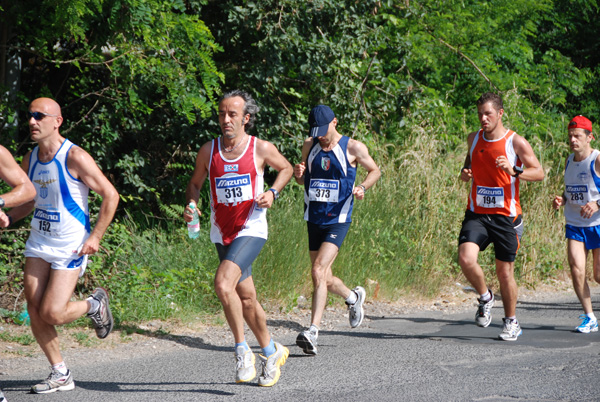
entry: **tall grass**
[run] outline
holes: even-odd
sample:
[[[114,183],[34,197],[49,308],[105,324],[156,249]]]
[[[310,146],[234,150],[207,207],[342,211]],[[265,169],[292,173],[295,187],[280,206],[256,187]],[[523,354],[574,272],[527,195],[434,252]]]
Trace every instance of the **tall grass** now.
[[[379,288],[378,294],[370,294],[384,300],[393,300],[415,292],[434,297],[445,285],[458,281],[467,284],[457,263],[457,239],[466,206],[469,184],[461,181],[458,176],[467,151],[466,144],[448,150],[435,131],[416,128],[414,134],[405,146],[393,145],[377,145],[378,162],[382,170],[382,178],[362,201],[355,201],[353,220],[349,233],[333,267],[334,274],[339,277],[350,287],[363,284],[372,290]],[[533,183],[521,182],[521,196],[525,226],[525,231],[515,265],[516,277],[520,285],[530,287],[560,274],[566,265],[563,215],[550,208],[553,195],[561,193],[563,161],[568,151],[565,142],[545,144],[534,138],[531,143],[546,172],[545,181]],[[306,238],[306,230],[302,217],[302,187],[295,185],[286,188],[286,201],[270,211],[270,238],[256,264],[255,278],[265,297],[277,299],[290,303],[299,295],[310,296],[312,289]],[[491,285],[498,289],[492,245],[478,257]],[[359,179],[366,173],[359,170]]]

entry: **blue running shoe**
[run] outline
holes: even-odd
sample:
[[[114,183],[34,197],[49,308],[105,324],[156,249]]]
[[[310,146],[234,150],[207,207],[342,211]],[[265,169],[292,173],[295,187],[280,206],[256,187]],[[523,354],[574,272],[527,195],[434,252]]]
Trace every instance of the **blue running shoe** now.
[[[578,317],[582,319],[582,323],[577,327],[575,329],[576,332],[584,333],[597,332],[598,330],[598,325],[597,320],[592,320],[591,318],[584,314],[583,314]]]

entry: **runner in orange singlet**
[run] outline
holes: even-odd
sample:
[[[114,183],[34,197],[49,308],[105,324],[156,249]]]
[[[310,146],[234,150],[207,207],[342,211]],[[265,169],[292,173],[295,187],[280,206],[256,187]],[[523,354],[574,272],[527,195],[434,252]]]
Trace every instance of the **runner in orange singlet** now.
[[[487,327],[491,322],[491,312],[494,302],[494,296],[487,286],[483,271],[477,260],[479,252],[484,250],[490,243],[494,244],[496,263],[496,272],[499,281],[505,315],[503,332],[498,335],[501,340],[514,341],[523,333],[516,317],[517,286],[514,277],[514,262],[523,230],[519,192],[519,180],[532,181],[541,181],[545,174],[528,141],[502,125],[502,118],[504,111],[501,97],[493,93],[485,93],[477,101],[478,116],[481,124],[481,130],[468,134],[468,151],[460,179],[466,182],[472,180],[467,209],[459,237],[458,260],[464,275],[479,294],[479,304],[475,319],[478,326]]]

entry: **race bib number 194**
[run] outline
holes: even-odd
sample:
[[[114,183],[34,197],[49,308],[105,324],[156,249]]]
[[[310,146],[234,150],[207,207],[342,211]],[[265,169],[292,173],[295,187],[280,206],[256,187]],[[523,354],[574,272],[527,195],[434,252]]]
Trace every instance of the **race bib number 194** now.
[[[485,208],[504,208],[504,189],[500,187],[491,187],[477,186],[476,202],[477,206]]]

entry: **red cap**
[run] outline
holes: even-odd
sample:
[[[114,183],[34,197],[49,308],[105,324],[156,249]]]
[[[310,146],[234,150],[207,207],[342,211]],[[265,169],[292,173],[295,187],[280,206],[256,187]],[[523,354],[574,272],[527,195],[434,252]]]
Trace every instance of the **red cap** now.
[[[569,129],[574,128],[581,128],[589,131],[593,131],[592,128],[592,122],[587,118],[581,115],[578,115],[573,118],[570,122],[568,126]]]

